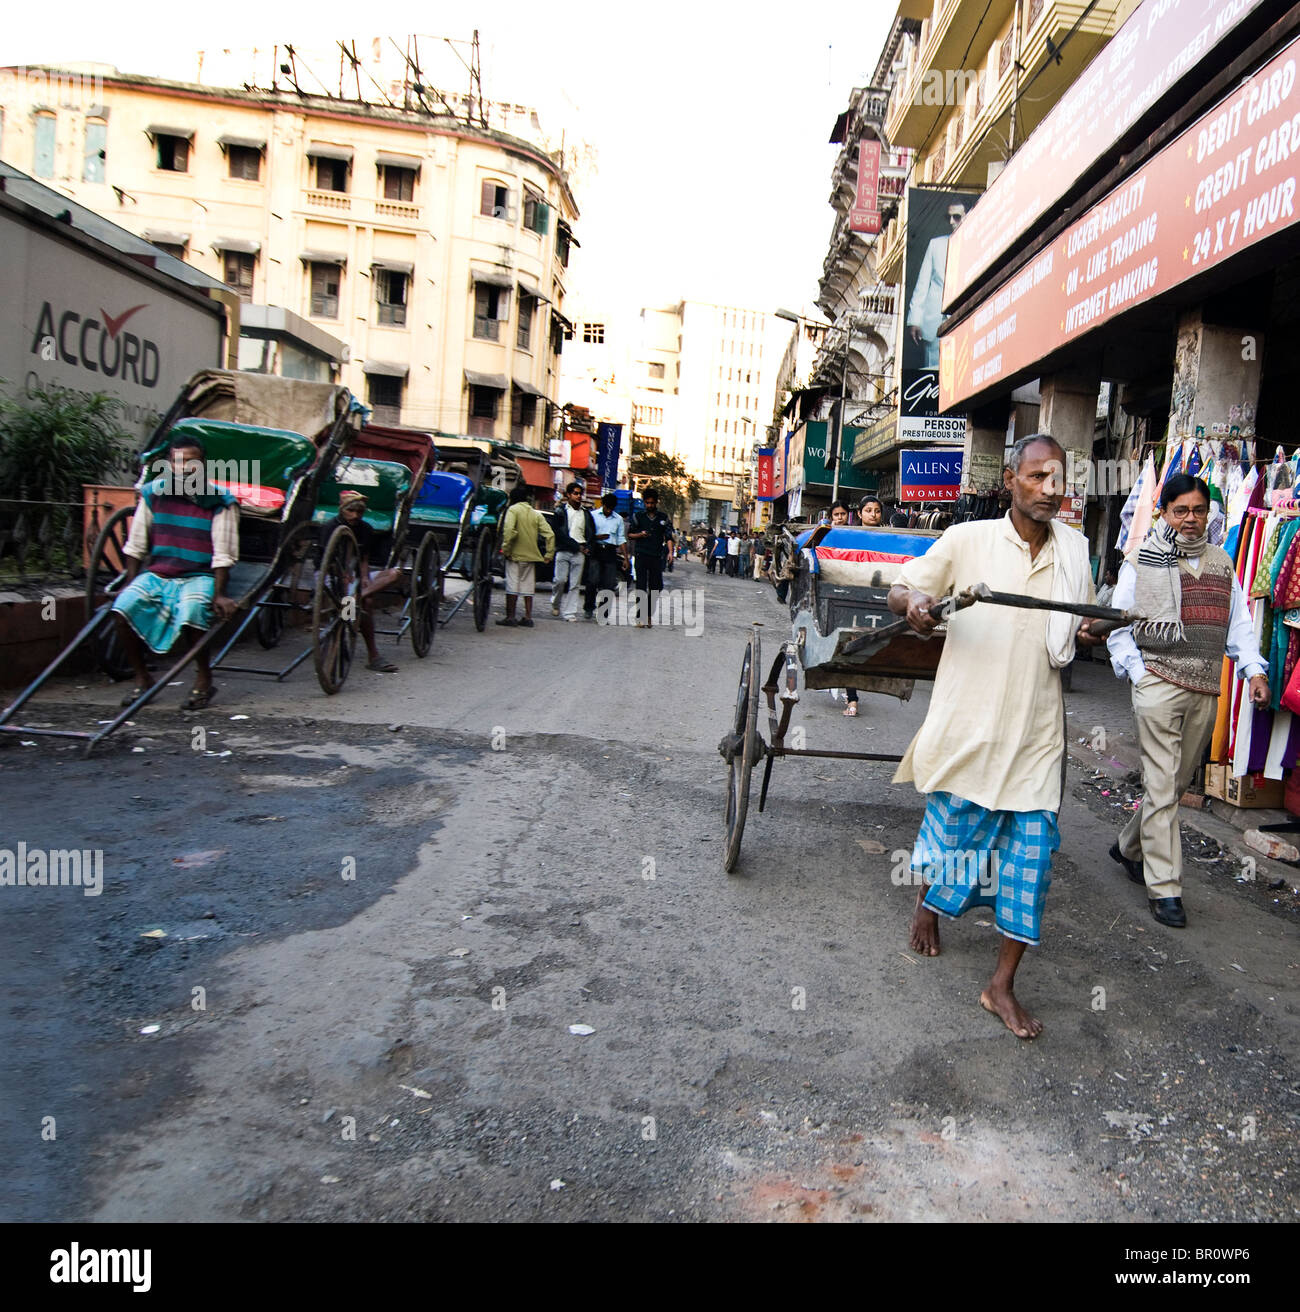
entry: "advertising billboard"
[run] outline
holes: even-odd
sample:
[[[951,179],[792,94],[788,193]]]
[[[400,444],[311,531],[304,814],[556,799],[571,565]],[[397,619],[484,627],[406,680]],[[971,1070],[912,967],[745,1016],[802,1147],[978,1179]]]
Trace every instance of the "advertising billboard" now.
[[[898,437],[904,441],[931,443],[940,440],[964,441],[965,423],[961,416],[939,417],[939,328],[943,318],[944,281],[949,243],[978,197],[978,193],[924,188],[908,188],[904,281],[905,304],[900,374]]]
[[[900,450],[899,502],[924,502],[957,501],[960,491],[963,451],[946,448],[923,450]]]
[[[941,342],[940,406],[957,406],[1136,306],[1219,264],[1240,251],[1297,223],[1297,149],[1300,145],[1297,74],[1298,41],[1292,43],[1103,198],[1026,265],[1001,284]]]
[[[1217,42],[1261,5],[1262,0],[1145,0],[1059,100],[988,189],[950,246],[944,305],[949,308],[995,260],[1014,247],[1018,237],[1053,206],[1177,80],[1212,58]]]

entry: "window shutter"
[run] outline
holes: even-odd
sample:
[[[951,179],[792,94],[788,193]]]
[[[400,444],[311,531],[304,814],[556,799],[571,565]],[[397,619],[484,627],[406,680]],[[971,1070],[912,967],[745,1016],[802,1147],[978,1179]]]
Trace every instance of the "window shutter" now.
[[[484,179],[481,190],[481,214],[491,216],[495,207],[495,195],[496,187],[494,182]]]
[[[549,234],[551,208],[547,203],[538,202],[537,232],[544,237]]]

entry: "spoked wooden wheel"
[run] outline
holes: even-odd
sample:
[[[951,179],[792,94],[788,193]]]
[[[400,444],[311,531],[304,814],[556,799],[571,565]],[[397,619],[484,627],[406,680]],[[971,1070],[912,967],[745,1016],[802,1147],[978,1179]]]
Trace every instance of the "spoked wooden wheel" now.
[[[86,618],[93,616],[100,594],[108,594],[110,600],[118,594],[126,584],[126,557],[124,549],[128,539],[133,507],[123,507],[115,511],[102,526],[93,546],[86,586]],[[115,680],[126,678],[132,671],[122,641],[117,620],[108,618],[93,635],[92,642],[96,662],[102,670]]]
[[[430,532],[425,534],[417,551],[411,577],[410,610],[410,627],[412,648],[418,658],[426,656],[431,648],[437,628],[441,597],[440,555],[434,535]]]
[[[287,562],[285,569],[262,603],[258,604],[253,626],[259,643],[264,649],[271,649],[278,645],[286,628],[289,610],[297,607],[303,569],[307,556],[315,541],[315,529],[309,524],[299,526],[289,540],[284,557]]]
[[[726,843],[723,860],[724,870],[732,873],[738,859],[747,811],[752,771],[761,751],[757,726],[759,691],[760,640],[756,627],[751,633],[742,663],[733,722],[729,732],[719,745],[719,750],[728,764],[728,776],[726,810]]]
[[[490,613],[492,590],[492,562],[494,533],[490,527],[484,527],[480,532],[475,544],[472,569],[473,615],[476,629],[480,632],[484,631]]]
[[[358,573],[359,555],[355,537],[349,528],[340,525],[332,534],[323,554],[317,577],[313,609],[313,638],[315,667],[321,687],[328,694],[336,694],[343,687],[351,667],[357,635],[360,602]]]

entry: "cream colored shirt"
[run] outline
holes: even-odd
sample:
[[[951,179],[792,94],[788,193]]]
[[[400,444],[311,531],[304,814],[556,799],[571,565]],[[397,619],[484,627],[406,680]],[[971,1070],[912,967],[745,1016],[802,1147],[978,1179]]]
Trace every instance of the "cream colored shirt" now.
[[[1061,681],[1047,654],[1048,612],[977,603],[951,617],[925,723],[908,748],[893,781],[913,781],[920,792],[946,791],[992,810],[1059,811],[1065,743]],[[1056,548],[1051,536],[1031,561],[1029,545],[1018,535],[1009,517],[951,526],[926,554],[902,565],[897,582],[938,598],[984,581],[992,590],[1051,599]]]

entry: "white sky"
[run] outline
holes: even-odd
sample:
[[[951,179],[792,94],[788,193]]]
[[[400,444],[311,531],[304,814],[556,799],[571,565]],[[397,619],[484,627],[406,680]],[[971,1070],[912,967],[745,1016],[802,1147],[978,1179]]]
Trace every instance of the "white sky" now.
[[[52,10],[40,5],[11,6],[0,34],[0,65],[97,61],[131,72],[193,80],[198,50],[213,47],[216,15],[220,13],[222,46],[239,47],[290,41],[306,48],[332,39],[419,32],[466,39],[479,27],[485,96],[537,105],[547,136],[585,139],[595,150],[596,170],[577,186],[579,250],[572,265],[571,308],[614,309],[693,298],[769,309],[812,304],[834,216],[827,200],[836,150],[827,140],[852,86],[868,82],[896,7],[894,0],[708,1],[627,4],[626,0],[494,0],[444,7],[406,0],[390,0],[373,10],[374,25],[360,29],[356,1],[318,0],[310,6],[279,0],[230,0],[213,10],[138,0],[127,9],[69,0]],[[468,89],[466,74],[451,89]]]

